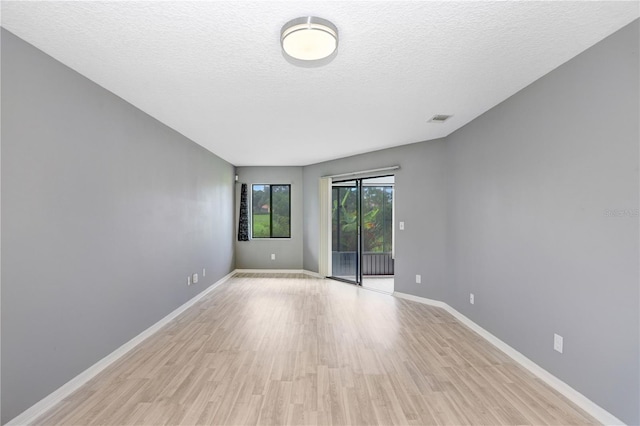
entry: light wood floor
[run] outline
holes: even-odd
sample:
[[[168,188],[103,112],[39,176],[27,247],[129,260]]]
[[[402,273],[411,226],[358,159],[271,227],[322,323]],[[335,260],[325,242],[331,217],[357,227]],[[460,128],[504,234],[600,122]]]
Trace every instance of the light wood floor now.
[[[362,286],[367,289],[381,292],[391,294],[394,292],[394,277],[372,277],[364,276]]]
[[[38,420],[38,424],[90,425],[99,424],[239,425],[244,424],[360,424],[409,425],[446,424],[452,425],[473,424],[491,425],[504,424],[593,424],[597,422],[463,325],[443,310],[333,281],[299,277],[273,278],[239,275],[217,288],[196,305],[99,375]]]

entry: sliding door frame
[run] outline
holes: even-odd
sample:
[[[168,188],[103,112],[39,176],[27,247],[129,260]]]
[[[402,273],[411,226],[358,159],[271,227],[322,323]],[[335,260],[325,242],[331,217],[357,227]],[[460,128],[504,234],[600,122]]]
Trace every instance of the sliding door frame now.
[[[333,192],[334,184],[347,183],[355,182],[356,194],[357,237],[356,254],[356,267],[354,280],[334,275],[332,267],[328,271],[330,274],[329,278],[361,286],[363,285],[364,275],[364,247],[365,243],[364,238],[364,216],[363,212],[364,186],[363,181],[370,179],[382,178],[392,176],[395,174],[383,174],[385,175],[360,177],[331,181],[331,204],[333,204]],[[395,197],[395,186],[392,186],[392,235],[391,248],[392,258],[395,258],[395,237],[394,233]],[[352,188],[352,186],[344,186],[348,188]],[[338,233],[340,228],[338,222]],[[336,219],[339,221],[339,215]],[[341,187],[339,184],[335,186]],[[332,216],[331,221],[334,221]],[[328,239],[331,241],[332,237]]]
[[[359,179],[396,175],[395,171],[400,169],[400,165],[395,165],[381,168],[329,175],[324,175],[319,178],[319,217],[320,221],[319,228],[319,245],[318,272],[321,277],[329,278],[332,274],[332,235],[331,231],[332,221],[332,191],[333,181],[342,181],[351,179],[361,178]],[[393,225],[395,228],[395,186],[394,186],[393,209]],[[395,259],[395,232],[392,236],[392,255]]]

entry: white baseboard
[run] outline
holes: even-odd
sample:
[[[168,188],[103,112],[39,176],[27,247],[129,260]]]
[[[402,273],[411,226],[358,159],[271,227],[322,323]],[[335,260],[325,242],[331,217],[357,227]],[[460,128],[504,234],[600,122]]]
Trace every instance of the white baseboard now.
[[[510,346],[471,320],[446,303],[439,301],[403,293],[395,292],[394,296],[412,301],[442,308],[451,314],[459,321],[471,329],[540,379],[592,416],[604,425],[624,425],[624,423],[616,417],[555,376],[550,373]]]
[[[448,305],[446,303],[439,301],[425,298],[404,293],[394,292],[393,296],[425,304],[442,308],[447,309]]]
[[[214,289],[219,286],[232,277],[236,270],[228,274],[191,299],[179,307],[150,327],[75,377],[52,393],[35,404],[7,423],[5,426],[27,425],[33,422],[68,396],[116,361],[126,354],[193,305]]]
[[[327,278],[316,272],[305,270],[303,270],[303,272],[304,274],[312,277],[321,279],[325,278]]]
[[[295,273],[302,274],[310,276],[317,278],[324,278],[318,273],[302,269],[237,269],[233,272],[242,273],[260,273],[267,274],[271,273],[274,274],[279,273],[290,274]]]
[[[240,273],[262,273],[266,274],[273,273],[271,274],[281,273],[288,274],[297,273],[302,274],[304,270],[300,269],[237,269],[233,272]]]

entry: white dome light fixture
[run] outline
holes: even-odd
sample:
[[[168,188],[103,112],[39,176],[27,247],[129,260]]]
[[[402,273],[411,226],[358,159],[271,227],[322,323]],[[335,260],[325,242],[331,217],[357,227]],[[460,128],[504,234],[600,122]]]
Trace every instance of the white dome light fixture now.
[[[292,59],[294,64],[306,66],[322,65],[333,59],[337,53],[338,41],[338,31],[336,26],[329,21],[318,17],[299,17],[288,22],[282,27],[281,34],[281,44],[285,58]]]

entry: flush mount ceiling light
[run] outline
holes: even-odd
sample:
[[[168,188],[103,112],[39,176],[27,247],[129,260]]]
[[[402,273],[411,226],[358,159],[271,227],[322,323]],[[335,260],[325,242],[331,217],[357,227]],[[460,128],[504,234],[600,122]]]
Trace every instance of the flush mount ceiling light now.
[[[337,53],[338,41],[338,32],[337,27],[327,20],[316,17],[299,17],[288,22],[282,27],[281,34],[281,44],[285,58],[300,61],[302,65],[308,65],[320,62],[324,64],[327,60],[331,60]]]

